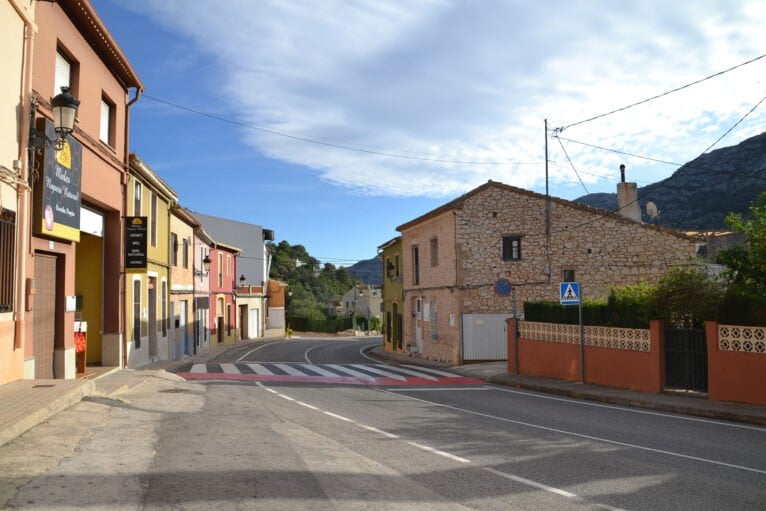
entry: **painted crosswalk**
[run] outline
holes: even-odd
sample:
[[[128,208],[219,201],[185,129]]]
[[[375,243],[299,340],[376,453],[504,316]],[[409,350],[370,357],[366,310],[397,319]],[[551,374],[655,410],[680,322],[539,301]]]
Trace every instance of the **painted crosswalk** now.
[[[409,365],[403,366],[380,364],[314,364],[283,362],[262,362],[258,363],[222,363],[194,364],[185,371],[176,373],[186,379],[205,380],[223,380],[270,381],[320,383],[387,386],[411,385],[458,385],[483,383],[482,381],[446,371]]]

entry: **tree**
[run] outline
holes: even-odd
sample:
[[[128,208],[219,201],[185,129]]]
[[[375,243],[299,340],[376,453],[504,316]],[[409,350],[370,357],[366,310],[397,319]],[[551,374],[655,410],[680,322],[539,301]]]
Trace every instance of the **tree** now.
[[[730,213],[726,219],[727,225],[736,232],[744,233],[747,237],[747,245],[723,250],[719,256],[719,262],[729,267],[725,274],[730,284],[741,290],[746,294],[756,297],[766,297],[766,192],[762,192],[750,208],[750,218],[745,218],[741,213]]]

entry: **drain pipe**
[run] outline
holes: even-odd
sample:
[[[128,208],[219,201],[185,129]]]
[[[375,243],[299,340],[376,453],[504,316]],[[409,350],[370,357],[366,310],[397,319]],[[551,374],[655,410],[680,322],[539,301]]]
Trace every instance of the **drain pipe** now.
[[[127,289],[127,280],[123,255],[125,250],[124,227],[124,217],[128,215],[128,205],[127,200],[128,194],[129,172],[129,136],[130,108],[140,97],[144,88],[137,87],[135,90],[135,97],[126,103],[124,138],[124,173],[122,178],[123,194],[122,192],[123,206],[123,216],[120,223],[120,276],[120,296],[118,302],[120,306],[120,324],[118,329],[118,333],[122,332],[122,368],[127,368],[128,356],[127,350],[128,346],[128,330],[126,309],[127,305],[125,300]]]

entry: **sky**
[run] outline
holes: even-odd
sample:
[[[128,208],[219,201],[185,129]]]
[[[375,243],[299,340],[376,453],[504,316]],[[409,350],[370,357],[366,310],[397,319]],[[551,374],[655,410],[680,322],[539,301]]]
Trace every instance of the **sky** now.
[[[91,0],[144,83],[145,93],[131,110],[131,148],[178,192],[182,204],[194,211],[258,224],[275,231],[277,239],[303,245],[319,260],[340,265],[375,256],[377,246],[397,235],[396,227],[490,180],[539,191],[545,191],[544,120],[569,141],[548,136],[550,194],[572,200],[589,192],[614,192],[621,162],[627,165],[627,177],[641,186],[668,177],[677,167],[624,156],[573,142],[584,142],[683,164],[699,155],[766,96],[766,58],[645,104],[587,122],[575,123],[701,79],[766,53],[766,6],[758,0],[673,2],[657,1],[371,0]],[[727,147],[766,130],[766,101],[713,148]]]

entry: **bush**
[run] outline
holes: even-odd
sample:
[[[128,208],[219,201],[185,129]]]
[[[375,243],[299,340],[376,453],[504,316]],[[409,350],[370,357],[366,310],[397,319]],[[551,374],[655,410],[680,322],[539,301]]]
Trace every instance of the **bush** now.
[[[719,322],[726,324],[737,325],[760,326],[766,326],[766,298],[754,294],[748,290],[736,285],[731,285],[726,291],[723,296],[719,310]]]
[[[381,326],[381,320],[380,318],[375,316],[370,319],[370,329],[375,331],[379,331]]]
[[[327,333],[335,333],[341,331],[346,330],[351,328],[351,318],[319,319],[301,316],[288,316],[286,319],[287,327],[297,331],[304,331]]]
[[[612,289],[607,301],[607,325],[629,328],[648,328],[650,321],[653,317],[654,287],[646,284],[636,284],[623,286]]]
[[[673,268],[660,278],[654,293],[652,312],[656,319],[661,319],[665,321],[666,325],[678,328],[701,328],[706,320],[716,320],[723,295],[723,288],[719,283],[709,279],[707,273],[695,266]]]
[[[579,324],[579,312],[577,306],[564,306],[556,302],[540,301],[524,302],[524,320],[552,323],[575,324]],[[587,299],[583,301],[583,323],[587,325],[602,325],[606,324],[606,315],[607,303],[603,300],[591,300]]]

